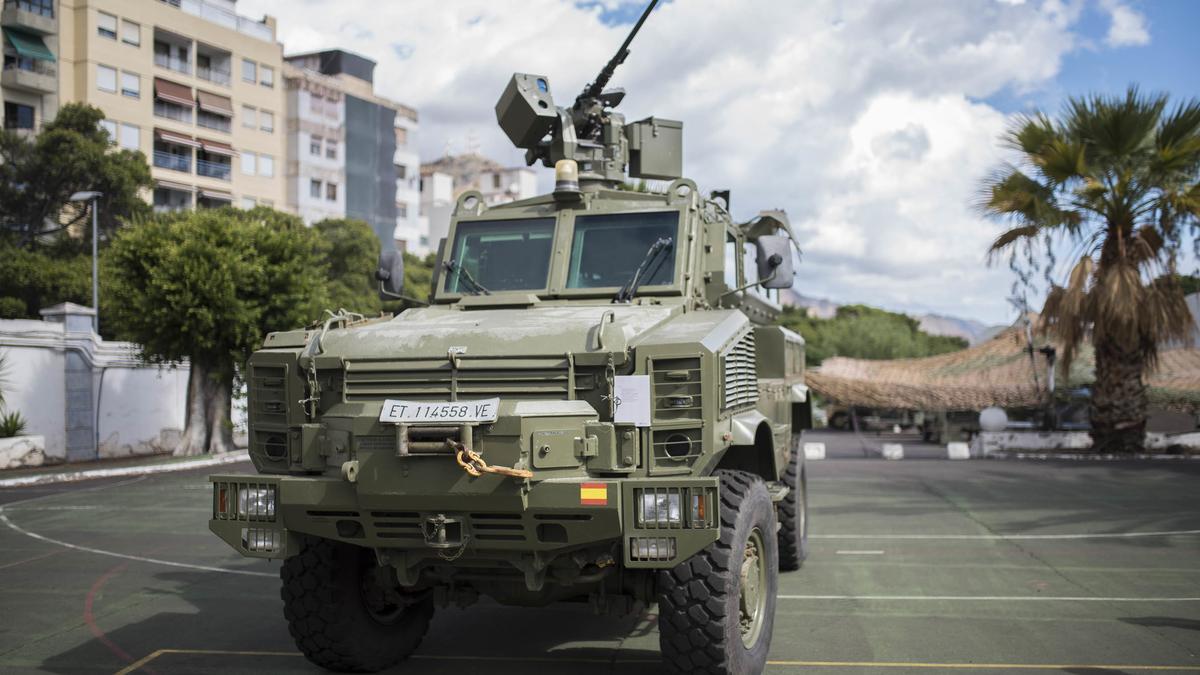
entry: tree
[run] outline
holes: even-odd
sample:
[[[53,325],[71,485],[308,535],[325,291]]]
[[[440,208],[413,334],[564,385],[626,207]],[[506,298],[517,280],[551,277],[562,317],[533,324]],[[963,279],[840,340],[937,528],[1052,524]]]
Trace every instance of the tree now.
[[[151,209],[139,193],[152,185],[146,158],[140,151],[116,150],[108,134],[100,125],[105,113],[87,104],[71,103],[62,107],[55,118],[34,138],[27,138],[9,130],[0,131],[0,225],[10,243],[25,248],[35,248],[50,243],[68,247],[71,253],[90,252],[91,217],[87,206],[68,202],[69,197],[77,191],[94,190],[104,193],[99,200],[100,239],[107,240],[125,220],[146,216]]]
[[[919,321],[905,315],[863,305],[840,306],[832,319],[810,317],[795,308],[787,307],[779,320],[780,324],[800,333],[806,340],[806,360],[809,366],[818,366],[824,359],[834,356],[869,359],[916,358],[960,350],[969,345],[960,337],[930,335],[921,330]]]
[[[328,281],[327,287],[332,309],[342,308],[365,315],[379,314],[382,305],[379,296],[377,283],[374,276],[380,251],[379,240],[372,228],[364,221],[355,219],[326,219],[314,224],[313,228],[320,237],[322,258],[327,269]]]
[[[296,217],[261,207],[246,212],[229,208],[158,216],[118,231],[103,260],[116,325],[124,337],[141,344],[146,358],[154,362],[190,361],[187,422],[177,456],[231,450],[230,397],[236,373],[267,332],[295,328],[316,320],[327,304],[326,277],[321,258],[322,240]]]
[[[1176,258],[1185,239],[1195,240],[1200,209],[1200,101],[1192,99],[1169,109],[1167,95],[1145,96],[1132,86],[1124,96],[1092,96],[1070,99],[1058,120],[1039,113],[1021,118],[1003,139],[1020,157],[1019,164],[1004,167],[985,182],[982,209],[1012,225],[992,244],[991,253],[1014,252],[1021,245],[1030,259],[1053,258],[1055,246],[1070,246],[1069,271],[1061,283],[1051,283],[1042,314],[1042,328],[1065,345],[1064,359],[1069,363],[1089,333],[1095,349],[1096,372],[1091,409],[1093,448],[1105,452],[1135,451],[1143,445],[1147,405],[1145,374],[1155,363],[1160,343],[1187,336],[1192,323],[1176,273]]]

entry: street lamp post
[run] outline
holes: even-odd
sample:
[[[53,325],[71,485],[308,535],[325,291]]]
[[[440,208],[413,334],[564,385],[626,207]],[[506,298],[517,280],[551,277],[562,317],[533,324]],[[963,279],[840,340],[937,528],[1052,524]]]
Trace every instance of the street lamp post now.
[[[100,191],[81,191],[71,195],[68,201],[77,202],[91,201],[92,215],[92,308],[94,313],[93,318],[93,330],[98,335],[98,251],[98,199],[103,195]]]

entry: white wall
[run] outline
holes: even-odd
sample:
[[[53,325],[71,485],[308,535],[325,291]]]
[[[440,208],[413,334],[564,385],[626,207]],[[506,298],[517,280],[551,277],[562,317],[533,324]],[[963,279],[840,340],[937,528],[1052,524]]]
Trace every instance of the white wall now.
[[[64,355],[62,350],[37,346],[19,346],[6,343],[5,338],[11,332],[22,335],[45,335],[51,339],[62,334],[62,326],[42,321],[24,320],[0,320],[0,351],[5,355],[4,394],[6,411],[18,411],[27,420],[26,435],[45,435],[47,458],[65,459],[66,438],[64,420],[65,404]]]
[[[100,457],[108,457],[147,454],[170,451],[178,441],[186,420],[186,402],[189,368],[144,366],[137,368],[107,368],[97,386],[100,392],[99,405]]]

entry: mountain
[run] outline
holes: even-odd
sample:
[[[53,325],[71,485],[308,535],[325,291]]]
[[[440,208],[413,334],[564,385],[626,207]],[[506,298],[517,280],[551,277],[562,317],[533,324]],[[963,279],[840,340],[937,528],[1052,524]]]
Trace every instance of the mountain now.
[[[954,336],[962,338],[972,345],[985,341],[993,336],[1005,327],[1000,325],[990,326],[979,321],[944,315],[929,313],[909,316],[918,320],[921,330],[932,335]],[[825,319],[833,318],[840,304],[827,299],[806,296],[793,290],[784,290],[781,297],[783,304],[807,309],[810,316]]]

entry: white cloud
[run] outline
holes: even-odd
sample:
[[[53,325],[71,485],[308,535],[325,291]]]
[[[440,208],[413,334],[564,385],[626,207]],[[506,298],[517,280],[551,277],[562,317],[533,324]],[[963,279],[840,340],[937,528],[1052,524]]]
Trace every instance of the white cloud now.
[[[1150,43],[1150,36],[1145,19],[1140,13],[1118,0],[1103,0],[1102,5],[1110,15],[1111,23],[1109,30],[1105,38],[1105,43],[1111,47],[1134,46],[1141,46]]]
[[[1081,45],[1073,30],[1083,11],[1082,0],[1044,0],[1037,2],[882,0],[867,2],[740,0],[691,0],[663,4],[649,20],[612,83],[629,91],[621,110],[632,120],[652,114],[685,121],[685,173],[709,189],[731,188],[734,215],[746,219],[762,208],[785,207],[801,234],[805,255],[796,290],[842,301],[867,301],[898,309],[951,313],[998,322],[1007,319],[1008,270],[985,267],[985,249],[1000,228],[971,211],[979,181],[998,160],[996,139],[1007,121],[1001,113],[978,101],[1003,90],[1025,93],[1051,85],[1063,57]],[[500,6],[490,0],[414,4],[368,0],[240,0],[242,13],[275,13],[288,53],[340,46],[377,60],[376,87],[380,93],[418,107],[421,117],[420,144],[423,157],[432,158],[448,147],[461,151],[474,139],[482,151],[514,165],[522,161],[495,124],[492,106],[513,71],[547,74],[560,104],[567,104],[614,52],[629,26],[605,26],[599,16],[613,1],[581,7],[570,1],[530,0]]]

